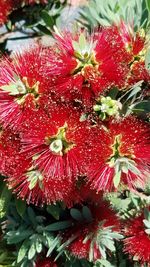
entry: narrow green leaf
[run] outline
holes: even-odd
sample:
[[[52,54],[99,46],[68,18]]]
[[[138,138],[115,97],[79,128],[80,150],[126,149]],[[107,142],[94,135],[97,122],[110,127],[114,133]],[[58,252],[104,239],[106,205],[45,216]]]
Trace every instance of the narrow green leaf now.
[[[134,88],[128,96],[127,99],[128,100],[134,96],[139,92],[141,91],[141,88],[142,87],[138,86]]]
[[[150,0],[146,0],[146,5],[149,12],[150,12]]]
[[[145,66],[148,71],[150,71],[150,49],[148,49],[145,56]]]
[[[121,171],[122,170],[118,171],[115,175],[113,180],[115,188],[117,188],[119,185],[121,177]]]
[[[61,210],[60,206],[57,204],[53,204],[55,205],[49,205],[47,208],[47,212],[51,214],[56,220],[59,220],[59,218]]]
[[[143,222],[146,227],[150,229],[150,221],[144,219]]]
[[[150,112],[150,101],[143,101],[135,105],[134,106],[133,111],[135,110],[139,111],[138,110],[146,113]]]
[[[58,245],[60,241],[58,237],[56,235],[56,237],[51,244],[51,246],[50,246],[46,256],[47,257],[51,256],[50,255],[57,246]]]
[[[144,210],[144,216],[146,220],[150,221],[150,213],[148,209],[146,207]]]
[[[26,210],[26,202],[19,199],[17,199],[15,200],[16,206],[16,207],[18,214],[22,217],[24,214]]]
[[[29,244],[29,241],[27,240],[25,240],[19,250],[17,259],[17,263],[20,263],[23,259],[25,256],[27,252],[29,247],[28,248]]]
[[[81,33],[79,37],[79,45],[81,50],[84,50],[87,44],[86,40],[85,35],[84,33]]]
[[[82,221],[83,219],[81,212],[77,209],[73,208],[70,210],[70,213],[73,219],[77,220],[78,221]]]
[[[150,229],[147,229],[144,231],[148,234],[150,234]]]
[[[54,19],[50,16],[46,10],[44,10],[41,12],[41,16],[45,23],[47,27],[52,28],[54,24]]]
[[[110,250],[110,251],[114,252],[115,250],[114,241],[110,240],[109,240],[106,238],[104,238],[102,242],[103,246],[104,246]]]
[[[70,227],[71,225],[72,227],[72,222],[70,221],[58,221],[60,222],[53,223],[45,227],[45,230],[48,231],[56,231],[63,230]]]
[[[10,244],[16,244],[21,242],[25,240],[23,239],[27,239],[31,234],[32,236],[33,232],[32,230],[26,230],[23,232],[18,232],[20,231],[14,232],[16,231],[11,231],[7,233],[7,243]]]
[[[33,242],[28,252],[28,259],[30,260],[34,258],[32,257],[34,257],[36,253],[36,249],[34,241]]]
[[[35,219],[36,216],[35,213],[31,207],[28,207],[27,211],[29,219],[33,224],[33,225],[37,225],[37,223]]]
[[[74,41],[72,41],[73,47],[75,51],[80,51],[80,46],[78,42]]]
[[[93,219],[92,214],[90,210],[87,206],[83,206],[82,210],[82,214],[85,219],[89,222],[91,222]]]
[[[43,247],[41,242],[38,238],[35,243],[35,245],[37,253],[41,253],[42,251],[42,249]]]

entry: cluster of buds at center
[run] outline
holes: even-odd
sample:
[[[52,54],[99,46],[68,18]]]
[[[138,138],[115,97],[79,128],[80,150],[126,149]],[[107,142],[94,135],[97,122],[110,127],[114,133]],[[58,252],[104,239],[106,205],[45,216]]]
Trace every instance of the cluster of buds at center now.
[[[119,116],[119,110],[121,110],[122,106],[121,102],[118,101],[113,99],[112,98],[108,96],[106,97],[103,96],[99,99],[97,99],[97,105],[96,103],[93,107],[93,110],[98,113],[99,118],[102,120],[104,120],[110,117],[110,116],[114,116],[115,117]]]

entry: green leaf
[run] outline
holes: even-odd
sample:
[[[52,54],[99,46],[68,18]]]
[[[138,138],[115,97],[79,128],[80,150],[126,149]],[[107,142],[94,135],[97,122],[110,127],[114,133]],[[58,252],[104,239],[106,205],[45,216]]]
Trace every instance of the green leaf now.
[[[19,230],[17,231],[11,231],[7,233],[7,243],[10,244],[16,244],[21,242],[25,239],[29,238],[33,233],[33,231],[31,230],[25,230],[24,232],[20,232]]]
[[[50,16],[46,10],[44,10],[41,12],[41,16],[44,21],[47,27],[48,26],[50,28],[52,28],[54,24],[54,19]]]
[[[47,35],[52,35],[50,31],[51,30],[49,30],[44,26],[41,24],[39,24],[36,26],[38,29],[39,30],[43,33]]]
[[[123,235],[116,232],[111,232],[109,235],[114,239],[119,240],[123,238],[124,236]]]
[[[18,213],[22,218],[26,210],[26,202],[19,199],[15,199],[16,207]]]
[[[149,12],[150,12],[150,0],[144,0],[146,1],[146,5]]]
[[[145,229],[145,232],[148,234],[150,234],[150,229]]]
[[[148,209],[146,207],[144,210],[144,216],[146,220],[150,221],[150,213]]]
[[[145,56],[145,66],[148,71],[150,71],[150,49],[148,49]]]
[[[117,188],[119,185],[121,178],[121,171],[122,170],[118,171],[115,175],[113,180],[115,188]]]
[[[46,257],[49,257],[50,255],[60,242],[59,238],[56,236],[55,240],[54,238],[53,240],[50,247],[49,248],[48,252],[47,253]]]
[[[127,99],[128,100],[134,96],[139,92],[141,91],[141,87],[139,86],[135,87],[134,88],[128,96]]]
[[[101,259],[97,261],[96,262],[94,266],[95,267],[103,267],[101,266],[106,267],[116,267],[109,262],[109,261],[102,259]]]
[[[150,221],[144,219],[143,222],[146,227],[150,229]]]
[[[53,223],[45,227],[45,230],[48,231],[56,231],[63,230],[70,227],[71,225],[72,227],[72,222],[70,221],[58,221],[60,222]]]
[[[113,241],[109,239],[109,240],[106,238],[104,238],[102,242],[103,246],[104,246],[108,249],[113,252],[115,251],[114,241]]]
[[[37,253],[41,253],[42,251],[42,249],[43,247],[41,242],[38,238],[35,243],[35,245]]]
[[[109,95],[112,99],[116,99],[117,95],[119,91],[117,88],[114,88],[110,90],[108,94],[108,97]]]
[[[73,208],[70,210],[70,213],[73,219],[77,220],[78,221],[82,221],[83,219],[81,212],[77,209]]]
[[[80,49],[84,51],[85,48],[87,44],[86,39],[84,33],[81,33],[79,37],[79,43]]]
[[[36,215],[32,208],[30,207],[28,207],[27,211],[29,219],[34,226],[38,225],[37,224],[36,220],[35,219]]]
[[[4,187],[3,186],[2,191],[0,197],[0,218],[4,217],[6,214],[10,201],[10,200],[12,196],[11,192],[6,186],[5,184]]]
[[[105,247],[101,244],[100,243],[99,248],[100,252],[103,258],[106,259],[106,251]]]
[[[29,244],[29,240],[25,240],[19,250],[17,259],[17,263],[20,263],[26,255],[27,252],[29,247],[28,248]]]
[[[30,181],[29,185],[29,189],[32,190],[36,185],[38,181],[38,177],[35,175]]]
[[[82,214],[85,219],[89,222],[91,222],[93,219],[92,214],[90,210],[87,206],[83,206],[82,210]]]
[[[135,105],[134,104],[133,112],[134,110],[134,109],[138,111],[138,110],[141,111],[145,112],[146,113],[150,112],[150,101],[144,101],[139,103]]]
[[[75,51],[80,51],[80,46],[78,42],[74,41],[72,41],[72,44]]]
[[[35,243],[34,240],[28,252],[28,258],[29,260],[33,259],[34,255],[35,257],[36,251]]]
[[[56,220],[59,220],[59,218],[61,210],[60,206],[58,204],[55,204],[47,206],[47,212],[51,214]]]
[[[109,261],[102,259],[97,261],[96,262],[94,266],[95,267],[116,267],[109,262]]]

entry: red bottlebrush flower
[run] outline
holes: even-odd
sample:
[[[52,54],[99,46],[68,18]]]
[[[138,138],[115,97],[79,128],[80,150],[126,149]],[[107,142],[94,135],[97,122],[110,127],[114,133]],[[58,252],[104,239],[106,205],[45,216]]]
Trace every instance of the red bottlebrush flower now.
[[[89,36],[84,32],[72,36],[71,33],[67,33],[55,35],[57,42],[57,48],[52,48],[47,57],[47,68],[46,72],[50,74],[53,77],[51,86],[56,93],[62,96],[69,97],[69,99],[73,99],[83,100],[86,105],[87,103],[87,89],[88,91],[88,98],[93,98],[103,92],[107,88],[114,86],[123,87],[125,83],[125,79],[129,70],[128,65],[130,56],[126,50],[118,29],[115,26],[103,29],[99,32],[96,32],[94,36]],[[86,92],[85,90],[85,86],[82,84],[86,84]]]
[[[83,206],[82,210],[80,212],[81,220],[76,221],[72,229],[67,230],[64,234],[64,239],[62,240],[67,240],[68,244],[67,245],[67,250],[71,252],[75,256],[79,258],[84,258],[91,261],[96,261],[96,260],[106,256],[107,249],[111,251],[115,251],[114,242],[115,239],[119,239],[123,237],[116,232],[120,230],[120,224],[118,219],[114,212],[108,207],[108,204],[101,200],[97,206],[92,205],[88,208],[87,206]],[[108,241],[108,246],[106,245]],[[73,209],[71,212],[73,213]]]
[[[42,259],[41,261],[41,259],[37,261],[35,267],[57,267],[57,265],[53,260],[46,258],[47,259]]]
[[[88,164],[88,168],[87,175],[91,184],[91,188],[95,189],[98,191],[102,190],[106,191],[110,191],[115,188],[117,188],[120,182],[124,184],[131,189],[135,189],[137,187],[143,187],[146,183],[148,179],[149,166],[150,162],[150,128],[148,124],[141,121],[133,117],[129,117],[124,119],[120,122],[110,122],[109,127],[107,128],[97,126],[93,131],[93,148],[89,157],[91,162]]]
[[[2,59],[0,63],[0,120],[4,127],[9,125],[17,127],[21,124],[22,118],[23,112],[24,114],[26,108],[33,109],[38,105],[38,101],[40,96],[47,87],[47,78],[46,80],[42,73],[43,71],[44,61],[42,55],[45,50],[40,47],[36,46],[27,51],[21,54],[15,54],[12,59]]]
[[[122,20],[119,26],[121,36],[127,50],[131,53],[133,57],[138,56],[136,55],[141,56],[138,54],[141,54],[145,44],[146,39],[144,30],[142,28],[141,30],[134,33],[134,29],[133,25],[127,24],[125,24]]]
[[[76,182],[77,176],[83,167],[84,161],[82,157],[84,150],[81,146],[84,129],[78,128],[76,127],[81,123],[77,121],[75,126],[75,118],[69,119],[67,121],[72,128],[67,131],[66,137],[73,141],[76,141],[76,148],[72,146],[72,143],[66,143],[64,138],[62,142],[66,146],[63,147],[65,155],[61,155],[60,151],[58,152],[57,142],[60,144],[60,139],[54,141],[54,135],[59,127],[65,123],[63,120],[69,118],[69,111],[61,111],[57,115],[53,109],[56,117],[56,123],[54,120],[50,120],[43,111],[37,110],[24,117],[24,125],[22,124],[22,130],[20,133],[24,137],[23,141],[28,142],[22,149],[22,141],[20,145],[20,139],[18,135],[9,130],[4,130],[1,135],[0,144],[0,153],[1,157],[0,164],[0,170],[2,174],[6,176],[8,186],[18,197],[26,200],[28,204],[32,203],[37,205],[41,205],[45,203],[49,204],[58,201],[63,201],[69,207],[76,203],[80,203],[80,197],[77,191]],[[48,144],[48,139],[46,139],[47,134],[52,134],[52,139],[51,144]],[[71,144],[71,148],[73,149],[72,154],[68,151],[70,147],[66,147]],[[81,132],[74,133],[77,128]],[[83,161],[82,166],[80,166],[82,159]],[[79,138],[81,139],[79,143]]]
[[[35,112],[36,117],[32,119],[31,117],[25,121],[25,127],[22,127],[22,132],[23,152],[27,152],[33,157],[35,164],[44,174],[53,179],[63,179],[64,176],[72,180],[76,179],[77,175],[83,174],[85,172],[84,168],[85,166],[84,159],[86,152],[86,148],[88,132],[88,127],[86,122],[80,122],[80,113],[74,110],[70,107],[58,106],[51,107],[51,112],[49,112],[50,119],[47,117],[45,113],[39,115],[38,112]]]
[[[80,114],[68,107],[67,108],[57,106],[57,109],[52,107],[51,118],[48,118],[44,112],[39,110],[30,113],[30,116],[24,117],[24,124],[22,124],[21,131],[20,133],[23,146],[21,156],[28,159],[28,165],[26,169],[22,168],[23,169],[18,176],[11,174],[7,179],[9,187],[21,198],[26,199],[28,203],[40,204],[45,203],[50,203],[58,201],[64,201],[67,206],[72,206],[72,204],[81,202],[81,198],[78,193],[76,183],[79,175],[83,174],[85,171],[85,163],[84,158],[86,153],[86,145],[87,143],[86,138],[88,135],[88,128],[85,123],[79,122]]]
[[[25,154],[20,153],[21,151],[20,139],[18,135],[13,133],[12,132],[12,131],[8,129],[6,130],[2,130],[0,140],[0,171],[5,177],[6,175],[6,181],[9,188],[14,190],[12,191],[19,194],[17,195],[23,199],[27,198],[26,199],[28,203],[33,203],[37,204],[46,202],[42,189],[40,186],[42,182],[41,181],[39,178],[41,177],[39,172],[32,165],[31,160],[26,157]]]
[[[130,75],[129,75],[127,83],[130,85],[133,85],[139,81],[144,81],[146,83],[150,83],[150,75],[148,71],[147,71],[145,66],[145,62],[143,60],[141,61],[136,61],[132,64],[131,69]]]
[[[0,0],[0,26],[5,23],[7,22],[7,18],[10,13],[12,12],[13,8],[15,8],[15,4],[17,3],[12,3],[16,1],[11,0]]]
[[[56,203],[56,201],[63,201],[66,205],[67,207],[71,207],[75,203],[79,203],[81,202],[81,198],[78,193],[77,190],[75,183],[71,181],[64,178],[61,179],[63,180],[51,179],[49,177],[43,174],[38,168],[31,164],[35,162],[31,162],[29,167],[20,174],[20,176],[10,176],[7,178],[7,182],[9,189],[12,189],[14,193],[16,193],[18,197],[24,200],[29,204],[31,203],[33,204],[42,206],[45,202],[47,204]]]
[[[144,213],[136,218],[128,220],[124,227],[124,233],[126,236],[126,237],[123,242],[124,242],[124,251],[129,254],[130,257],[133,258],[142,264],[145,263],[149,263],[150,261],[150,240],[149,236],[150,232],[150,222],[148,218],[144,218]]]

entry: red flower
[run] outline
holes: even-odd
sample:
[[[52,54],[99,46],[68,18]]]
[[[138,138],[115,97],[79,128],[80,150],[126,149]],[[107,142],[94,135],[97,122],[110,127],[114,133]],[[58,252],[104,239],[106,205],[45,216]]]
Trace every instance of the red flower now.
[[[65,177],[61,177],[60,179],[56,179],[59,177],[55,177],[55,173],[53,178],[43,174],[35,165],[35,162],[28,153],[21,153],[22,147],[20,143],[20,139],[18,135],[13,133],[8,129],[1,132],[0,143],[0,170],[1,174],[5,175],[8,186],[18,197],[26,200],[28,204],[32,203],[37,205],[41,205],[45,203],[49,204],[53,202],[60,201],[64,201],[67,206],[72,206],[73,203],[80,202],[80,197],[77,191],[76,185],[75,181],[70,180]],[[33,116],[29,118],[33,119]],[[66,167],[70,168],[68,165]]]
[[[78,175],[82,175],[85,171],[85,163],[84,159],[87,152],[87,146],[88,126],[84,123],[79,122],[80,116],[78,112],[68,107],[59,106],[52,108],[50,118],[40,109],[27,113],[27,117],[24,116],[24,123],[22,123],[20,135],[21,135],[21,146],[19,149],[19,153],[14,150],[13,152],[16,158],[20,161],[20,157],[22,157],[22,170],[17,175],[13,173],[6,173],[9,187],[21,198],[26,199],[28,203],[40,204],[45,203],[49,203],[59,201],[64,201],[68,207],[75,203],[82,201],[78,193],[76,183],[77,183]]]
[[[70,106],[66,107],[57,105],[59,106],[51,106],[51,111],[49,111],[50,118],[47,117],[45,113],[34,112],[35,116],[31,117],[25,121],[24,126],[22,126],[22,134],[23,152],[27,152],[33,157],[35,164],[44,174],[53,179],[62,179],[65,177],[72,180],[76,179],[77,175],[83,174],[85,172],[84,168],[85,168],[84,158],[86,153],[86,147],[88,132],[88,127],[86,122],[80,122],[80,113],[74,110]]]
[[[145,62],[142,60],[140,61],[136,61],[132,64],[131,69],[130,75],[129,75],[127,83],[130,85],[133,85],[139,81],[140,81],[144,80],[143,81],[148,84],[150,83],[150,75],[148,71],[145,66]]]
[[[15,8],[16,3],[12,3],[16,1],[14,0],[15,1],[11,0],[0,0],[0,26],[8,21],[7,20],[8,15],[12,12],[13,8]]]
[[[53,261],[50,259],[41,259],[43,260],[38,260],[36,263],[35,267],[57,267],[57,264]]]
[[[150,241],[149,234],[145,232],[147,231],[145,225],[144,226],[144,221],[146,221],[144,217],[144,214],[141,215],[136,218],[128,220],[124,228],[124,232],[126,236],[126,237],[124,240],[124,251],[129,254],[129,255],[132,259],[133,256],[138,262],[143,263],[149,263],[150,261]]]
[[[145,33],[143,29],[140,30],[135,33],[134,32],[134,25],[126,24],[122,21],[121,22],[119,26],[121,36],[127,50],[130,51],[133,57],[133,58],[141,55],[144,48],[145,42],[146,42],[146,38]]]
[[[43,76],[42,71],[43,73],[44,60],[42,56],[46,51],[40,47],[36,46],[27,51],[26,51],[21,54],[17,54],[13,55],[12,60],[8,58],[6,59],[2,58],[0,66],[0,120],[5,128],[9,124],[14,127],[19,127],[22,121],[22,116],[26,109],[26,108],[33,109],[37,108],[39,97],[47,87],[47,80]]]
[[[105,247],[104,243],[106,244],[108,240],[107,239],[108,237],[110,243],[114,244],[114,239],[120,239],[121,237],[117,232],[120,228],[120,224],[117,217],[113,211],[109,208],[107,203],[100,198],[99,203],[97,206],[92,205],[88,208],[84,206],[81,212],[81,217],[83,213],[84,217],[85,216],[83,220],[76,222],[73,228],[68,230],[64,233],[64,240],[68,240],[69,244],[67,248],[73,255],[79,258],[86,258],[87,260],[94,261],[104,256],[108,248],[107,246]],[[86,209],[86,213],[84,213]]]
[[[149,168],[150,160],[150,129],[149,125],[133,117],[123,119],[121,122],[110,122],[108,128],[101,127],[97,126],[98,127],[93,128],[93,148],[91,152],[90,159],[90,164],[88,166],[88,177],[92,187],[98,191],[102,190],[106,191],[110,191],[115,188],[117,188],[120,183],[123,183],[131,189],[138,187],[143,187],[147,181],[148,177]]]
[[[126,77],[129,70],[128,65],[130,56],[126,50],[118,29],[114,27],[105,28],[91,36],[90,36],[85,32],[80,32],[79,34],[71,35],[71,33],[66,33],[55,35],[57,42],[56,48],[51,48],[47,60],[47,68],[46,72],[50,74],[53,77],[51,86],[56,93],[61,96],[64,96],[72,100],[76,99],[83,100],[84,104],[89,104],[87,100],[91,99],[103,92],[106,89],[112,86],[117,86],[120,88],[124,87]],[[82,85],[86,83],[86,87]]]

